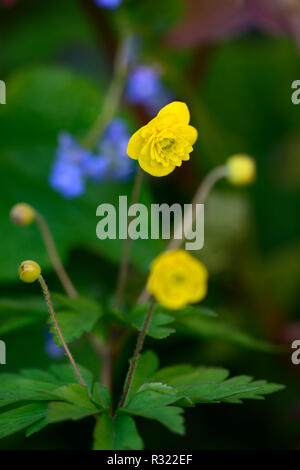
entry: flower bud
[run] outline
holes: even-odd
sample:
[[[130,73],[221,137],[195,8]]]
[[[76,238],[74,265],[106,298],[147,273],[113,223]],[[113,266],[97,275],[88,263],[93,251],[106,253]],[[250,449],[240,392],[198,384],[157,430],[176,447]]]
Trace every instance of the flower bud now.
[[[39,277],[41,273],[41,269],[38,263],[34,262],[36,261],[26,260],[28,261],[23,261],[18,269],[18,273],[21,280],[26,283],[32,283],[36,281]]]
[[[227,160],[228,178],[230,182],[236,185],[246,185],[251,183],[255,180],[256,176],[256,165],[254,159],[248,155],[244,154],[238,154],[232,156]]]
[[[10,216],[12,221],[16,224],[20,226],[25,226],[29,225],[34,221],[35,217],[35,212],[33,208],[29,204],[23,203],[18,203],[11,209]]]

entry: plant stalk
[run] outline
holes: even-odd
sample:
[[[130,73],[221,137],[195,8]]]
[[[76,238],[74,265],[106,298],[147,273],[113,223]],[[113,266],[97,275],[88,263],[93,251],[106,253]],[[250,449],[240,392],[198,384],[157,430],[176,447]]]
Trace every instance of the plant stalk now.
[[[56,330],[60,340],[64,348],[72,366],[79,381],[81,385],[86,386],[86,384],[80,373],[80,372],[65,340],[58,324],[55,312],[50,295],[50,293],[46,283],[42,275],[40,275],[38,279],[44,294],[49,310],[51,316]]]
[[[131,47],[132,49],[132,37],[129,35],[124,37],[119,46],[116,57],[114,67],[114,77],[109,87],[103,106],[99,115],[94,124],[82,142],[83,146],[89,149],[93,149],[99,139],[114,116],[120,103],[129,66]]]
[[[58,254],[54,240],[48,225],[43,216],[39,212],[35,210],[35,218],[45,244],[48,253],[55,270],[66,292],[70,298],[74,298],[78,297],[78,293],[73,284],[66,271]]]
[[[194,220],[194,216],[196,212],[197,203],[198,204],[204,203],[217,181],[227,176],[227,170],[226,166],[218,166],[210,172],[199,186],[196,192],[186,217],[189,222],[189,227],[187,227],[187,232],[191,231],[193,226]],[[176,226],[175,228],[173,237],[170,241],[165,251],[175,250],[179,249],[184,241],[182,234],[184,233],[183,228],[183,222]],[[151,295],[145,286],[137,301],[138,304],[146,303],[149,299]]]
[[[152,316],[156,302],[154,298],[153,298],[150,303],[148,311],[146,315],[142,329],[139,334],[136,346],[132,360],[130,366],[128,373],[127,378],[122,396],[118,408],[122,408],[126,404],[126,400],[134,377],[135,371],[140,353],[143,347],[144,342],[147,332]]]
[[[123,248],[121,263],[119,272],[115,297],[115,309],[119,309],[122,303],[123,297],[125,291],[129,266],[130,253],[131,249],[132,241],[129,236],[128,231],[129,224],[128,222],[127,233],[127,237],[124,243]],[[143,177],[143,173],[142,169],[138,166],[135,178],[133,190],[131,200],[131,205],[137,203],[140,193]]]

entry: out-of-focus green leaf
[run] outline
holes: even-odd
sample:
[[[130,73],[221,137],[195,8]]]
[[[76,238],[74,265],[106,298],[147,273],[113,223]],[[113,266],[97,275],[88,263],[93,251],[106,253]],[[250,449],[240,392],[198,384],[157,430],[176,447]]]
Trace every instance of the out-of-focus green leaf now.
[[[117,416],[114,421],[110,416],[103,414],[98,420],[94,432],[94,441],[93,450],[139,450],[143,449],[143,442],[138,433],[134,420],[128,416]]]
[[[180,316],[177,320],[176,327],[177,330],[185,334],[195,337],[213,339],[217,339],[221,341],[229,342],[247,348],[270,353],[278,352],[279,348],[263,340],[257,339],[249,334],[240,330],[232,324],[226,323],[218,318],[198,316],[195,311],[195,315]]]
[[[124,10],[126,7],[128,16],[132,24],[132,28],[139,31],[143,33],[143,37],[148,36],[153,37],[167,32],[178,21],[183,10],[183,3],[179,0],[166,0],[162,3],[157,0],[144,0],[141,2],[126,2],[124,5]],[[151,22],[149,22],[149,18],[151,18]]]
[[[0,299],[0,334],[5,334],[35,323],[44,322],[48,314],[44,302],[39,299],[26,298],[21,300],[7,299]]]
[[[101,408],[106,409],[110,409],[110,406],[111,402],[109,390],[102,384],[98,382],[97,381],[94,385],[93,392],[93,401],[101,407]]]
[[[175,329],[167,326],[174,321],[173,317],[167,314],[160,311],[160,306],[156,305],[153,312],[147,332],[148,335],[156,339],[162,339],[168,337],[170,334],[175,332]],[[127,315],[130,321],[139,331],[142,329],[144,322],[148,309],[148,305],[138,305]]]
[[[78,379],[73,368],[70,364],[52,364],[49,370],[53,375],[59,379],[62,384],[78,383]],[[92,390],[93,382],[93,377],[91,372],[82,366],[77,364],[79,370],[87,386],[90,391]]]

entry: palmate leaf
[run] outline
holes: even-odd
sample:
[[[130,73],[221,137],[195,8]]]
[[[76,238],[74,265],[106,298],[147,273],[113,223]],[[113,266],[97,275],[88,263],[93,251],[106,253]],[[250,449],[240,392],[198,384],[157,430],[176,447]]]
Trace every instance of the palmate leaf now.
[[[135,422],[130,416],[120,415],[113,420],[108,414],[102,414],[98,420],[94,432],[94,439],[93,450],[143,450],[143,442],[138,433]]]
[[[49,424],[69,420],[77,420],[89,416],[99,414],[110,408],[110,399],[108,390],[102,385],[97,383],[93,385],[92,374],[80,365],[79,369],[88,387],[80,385],[76,376],[70,365],[54,365],[47,372],[34,369],[28,369],[21,371],[20,375],[14,374],[2,374],[0,384],[0,404],[4,407],[0,419],[0,437],[4,437],[10,434],[27,428],[26,435],[30,435],[42,429]],[[5,406],[16,407],[6,412]]]
[[[44,401],[64,399],[61,395],[55,395],[54,391],[59,390],[61,394],[62,386],[67,384],[78,383],[78,380],[73,369],[70,365],[55,365],[51,367],[49,372],[40,371],[36,369],[29,369],[21,370],[20,374],[1,374],[0,387],[0,407],[15,403],[22,401]],[[90,391],[91,390],[93,380],[90,372],[81,366],[78,366],[81,373]]]
[[[182,434],[184,430],[182,411],[182,407],[194,406],[198,403],[216,403],[220,402],[235,403],[242,403],[242,399],[263,399],[265,395],[281,390],[285,387],[278,384],[268,383],[264,380],[254,381],[250,376],[239,376],[228,379],[229,373],[226,369],[211,367],[194,367],[186,364],[173,366],[158,370],[158,360],[153,352],[148,351],[139,358],[137,369],[137,377],[123,408],[119,412],[124,414],[135,415],[157,420],[171,431]]]

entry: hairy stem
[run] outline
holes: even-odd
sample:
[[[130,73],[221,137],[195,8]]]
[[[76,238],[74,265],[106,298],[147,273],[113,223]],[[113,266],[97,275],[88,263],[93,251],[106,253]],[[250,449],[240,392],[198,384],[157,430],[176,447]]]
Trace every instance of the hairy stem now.
[[[118,49],[115,61],[114,70],[114,76],[107,93],[103,106],[99,115],[94,124],[84,139],[82,143],[84,147],[92,149],[95,145],[116,113],[121,99],[128,70],[130,55],[132,44],[132,36],[125,36]]]
[[[128,233],[128,226],[127,229],[127,237],[124,243],[123,248],[121,263],[118,278],[115,299],[115,308],[117,309],[121,306],[126,285],[129,265],[130,254],[132,241]],[[143,175],[142,169],[138,166],[135,178],[133,190],[131,200],[131,205],[135,204],[138,201],[142,183]]]
[[[63,287],[69,297],[74,299],[78,297],[78,293],[66,271],[58,254],[56,246],[52,235],[48,225],[43,216],[39,212],[35,211],[35,217],[47,250],[55,271],[62,284]],[[108,353],[107,348],[103,347],[95,337],[90,333],[84,334],[101,360],[102,368],[103,368],[100,379],[102,383],[110,389],[110,383],[108,377],[108,373],[105,365],[108,361]]]
[[[186,213],[186,218],[189,222],[189,227],[185,228],[187,232],[190,232],[192,229],[194,221],[194,216],[196,212],[196,208],[197,204],[204,203],[217,181],[218,181],[227,175],[227,168],[224,166],[218,166],[210,172],[199,186],[192,201],[192,203],[187,214]],[[175,228],[173,237],[170,241],[166,249],[166,251],[174,250],[179,249],[184,241],[184,238],[182,237],[183,231],[183,222],[176,226]],[[146,286],[138,298],[138,303],[146,303],[149,299],[151,294],[148,291]]]
[[[155,305],[155,299],[152,299],[149,306],[148,311],[146,315],[142,329],[139,334],[136,346],[133,357],[131,362],[126,381],[123,393],[121,398],[120,403],[118,408],[122,408],[125,404],[133,380],[138,359],[141,351],[143,347],[144,342],[150,322],[153,312]]]
[[[74,298],[78,297],[78,294],[62,263],[57,251],[55,243],[50,230],[43,216],[37,211],[35,211],[35,218],[43,239],[48,253],[54,268],[66,292],[70,298]]]
[[[50,295],[50,293],[46,283],[42,275],[40,275],[38,279],[44,294],[48,307],[51,316],[56,330],[59,338],[64,348],[72,366],[79,381],[81,385],[86,386],[85,382],[81,375],[79,370],[71,353],[65,340],[58,324],[55,312]]]

